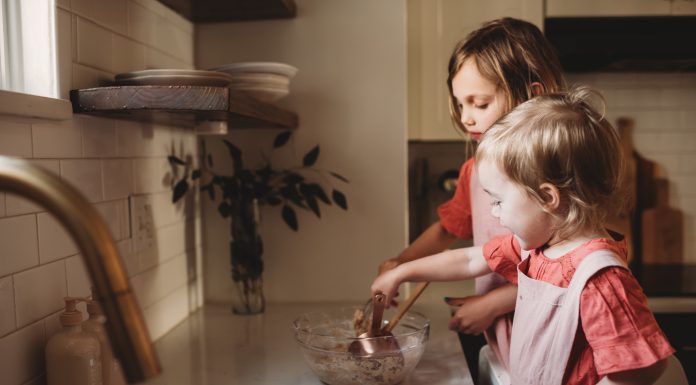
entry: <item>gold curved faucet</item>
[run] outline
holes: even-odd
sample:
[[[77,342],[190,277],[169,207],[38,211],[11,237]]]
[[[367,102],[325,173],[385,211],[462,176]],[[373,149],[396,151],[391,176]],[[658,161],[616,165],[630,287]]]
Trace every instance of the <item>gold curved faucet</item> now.
[[[128,382],[139,382],[161,373],[161,368],[136,299],[131,289],[123,264],[107,227],[95,208],[72,186],[55,175],[21,159],[0,156],[0,191],[7,191],[28,199],[42,206],[63,224],[78,246],[107,319],[106,326],[114,352],[120,361]]]

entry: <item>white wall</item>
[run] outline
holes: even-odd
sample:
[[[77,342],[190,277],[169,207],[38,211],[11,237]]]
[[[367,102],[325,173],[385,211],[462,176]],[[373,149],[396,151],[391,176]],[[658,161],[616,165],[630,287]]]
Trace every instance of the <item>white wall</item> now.
[[[74,114],[71,119],[59,121],[0,114],[0,154],[29,159],[75,185],[100,212],[108,225],[123,259],[132,285],[142,309],[152,338],[159,338],[202,304],[202,275],[199,210],[184,210],[183,205],[172,205],[167,175],[170,169],[166,158],[173,147],[195,154],[197,136],[189,129]],[[60,328],[59,319],[64,296],[88,296],[90,283],[76,246],[61,226],[41,208],[21,198],[0,191],[0,381],[3,385],[44,384],[44,347],[48,338]],[[147,68],[193,68],[193,25],[154,0],[57,0],[57,11],[59,67],[62,98],[67,98],[69,89],[91,87],[113,79],[114,74]],[[138,227],[129,221],[136,213],[129,213],[129,199],[138,206],[149,208],[136,212],[152,223],[153,242],[139,242],[133,235]],[[11,94],[0,90],[0,103],[5,103]],[[32,116],[50,115],[50,111],[32,111]],[[30,106],[41,106],[46,103],[27,101]]]
[[[299,115],[300,122],[293,144],[298,164],[306,151],[318,143],[321,148],[318,166],[339,172],[350,179],[350,184],[335,183],[346,195],[350,204],[347,213],[336,207],[324,208],[320,220],[305,211],[299,217],[300,229],[296,234],[285,226],[276,210],[267,207],[262,211],[266,269],[264,280],[266,297],[269,302],[294,301],[364,300],[369,297],[369,284],[375,275],[379,261],[396,255],[406,244],[407,183],[406,178],[406,38],[405,0],[297,0],[298,14],[295,19],[236,23],[202,24],[196,26],[196,64],[199,69],[240,61],[273,61],[289,63],[300,70],[291,84],[291,94],[282,104]],[[209,204],[205,212],[206,260],[206,298],[213,301],[227,301],[233,296],[229,273],[228,228]],[[243,143],[246,153],[255,153],[257,148],[268,150],[276,132],[236,131],[227,136],[235,143]],[[207,141],[215,152],[218,166],[227,156],[216,137]]]

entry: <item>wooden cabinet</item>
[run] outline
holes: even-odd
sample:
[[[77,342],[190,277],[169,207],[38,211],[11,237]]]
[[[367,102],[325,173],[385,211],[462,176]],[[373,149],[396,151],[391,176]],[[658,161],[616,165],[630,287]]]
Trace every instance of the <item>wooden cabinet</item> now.
[[[410,140],[436,141],[441,140],[461,140],[462,136],[451,122],[448,106],[447,72],[448,62],[454,46],[471,31],[480,27],[484,22],[506,16],[527,20],[543,28],[543,0],[491,0],[484,3],[474,0],[407,0],[408,22],[408,135]]]
[[[585,0],[581,1],[573,0],[546,0],[546,17],[590,17],[613,16],[661,16],[696,15],[696,2],[689,0],[614,0],[610,1],[600,0]]]

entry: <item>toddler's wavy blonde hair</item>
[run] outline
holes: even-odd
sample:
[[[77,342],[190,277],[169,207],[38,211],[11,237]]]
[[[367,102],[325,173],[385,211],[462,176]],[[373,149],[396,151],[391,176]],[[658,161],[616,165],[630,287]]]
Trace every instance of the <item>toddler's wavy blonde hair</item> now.
[[[539,186],[547,182],[557,187],[561,196],[561,208],[551,214],[564,219],[555,231],[564,240],[576,232],[601,227],[607,218],[622,212],[630,207],[624,179],[625,175],[625,163],[618,134],[608,121],[592,106],[594,101],[599,101],[604,110],[604,100],[599,93],[586,87],[578,87],[564,93],[552,93],[534,98],[521,104],[489,129],[483,136],[476,153],[476,163],[491,159],[511,181],[524,187],[530,196],[542,203],[547,200]]]

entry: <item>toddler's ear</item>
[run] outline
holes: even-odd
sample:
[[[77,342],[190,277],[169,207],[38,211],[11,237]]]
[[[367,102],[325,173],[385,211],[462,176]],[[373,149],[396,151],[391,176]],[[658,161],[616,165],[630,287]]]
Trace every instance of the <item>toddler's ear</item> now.
[[[532,84],[531,82],[530,88],[533,95],[536,96],[542,95],[545,91],[545,89],[543,85],[539,82],[533,82]]]
[[[541,196],[544,200],[543,206],[544,206],[546,210],[553,211],[559,208],[561,200],[560,192],[556,186],[550,183],[546,182],[540,185],[539,189],[541,193]]]

